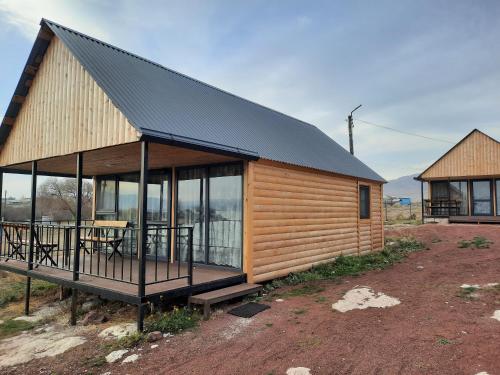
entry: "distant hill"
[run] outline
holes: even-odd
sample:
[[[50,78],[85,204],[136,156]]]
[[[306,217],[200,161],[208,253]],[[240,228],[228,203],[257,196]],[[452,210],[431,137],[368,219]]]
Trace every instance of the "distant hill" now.
[[[420,201],[421,196],[420,189],[420,182],[414,180],[414,177],[418,176],[418,174],[412,174],[414,175],[403,176],[393,180],[388,181],[388,183],[384,185],[384,196],[403,197],[410,197],[414,201]],[[424,185],[425,190],[425,184]]]

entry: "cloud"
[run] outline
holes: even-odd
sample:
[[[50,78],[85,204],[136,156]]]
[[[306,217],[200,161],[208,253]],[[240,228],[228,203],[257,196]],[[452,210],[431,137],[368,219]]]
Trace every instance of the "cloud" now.
[[[57,0],[0,0],[0,18],[4,20],[8,25],[16,29],[30,41],[34,40],[39,29],[39,23],[42,18],[46,18],[58,23],[69,26],[72,28],[82,30],[86,33],[91,34],[99,38],[107,39],[110,35],[93,16],[99,14],[99,10],[103,7],[94,7],[100,3],[93,1],[87,2],[88,7],[83,7],[81,3],[75,1]],[[108,2],[104,1],[100,4],[105,4]]]
[[[291,0],[284,6],[282,2],[182,1],[150,1],[146,3],[130,1],[31,1],[0,0],[0,21],[19,31],[31,42],[37,30],[40,18],[45,17],[101,39],[228,91],[314,124],[346,148],[348,143],[345,118],[356,105],[363,104],[357,115],[365,120],[439,138],[458,140],[476,127],[500,139],[500,116],[498,84],[500,80],[497,63],[500,59],[500,46],[497,41],[500,30],[500,3],[457,1],[452,4],[424,1],[332,2],[305,3]],[[451,145],[412,137],[360,124],[355,124],[355,154],[386,178],[418,172],[444,153]]]

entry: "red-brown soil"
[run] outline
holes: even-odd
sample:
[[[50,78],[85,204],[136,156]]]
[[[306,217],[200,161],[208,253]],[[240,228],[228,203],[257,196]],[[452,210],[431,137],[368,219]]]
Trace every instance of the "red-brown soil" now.
[[[331,281],[317,283],[326,289],[316,294],[287,298],[282,302],[269,301],[271,308],[246,321],[224,313],[215,314],[210,321],[201,323],[200,329],[158,342],[159,348],[151,349],[149,344],[142,344],[139,361],[129,364],[119,364],[91,367],[83,358],[97,355],[95,342],[91,341],[83,346],[53,359],[38,360],[17,368],[11,373],[90,373],[99,374],[109,371],[114,374],[285,374],[289,367],[309,367],[312,374],[474,374],[485,371],[492,375],[500,373],[500,322],[491,318],[494,311],[500,308],[500,291],[479,291],[476,299],[469,299],[458,296],[461,284],[482,284],[500,282],[500,226],[452,225],[429,225],[391,230],[386,235],[412,234],[425,243],[429,249],[413,253],[401,263],[382,271],[372,271],[360,276],[343,278],[341,282]],[[402,304],[386,309],[355,310],[344,313],[333,311],[330,305],[356,285],[366,286],[400,300]],[[488,249],[458,248],[457,244],[460,239],[471,239],[479,234],[494,242]]]

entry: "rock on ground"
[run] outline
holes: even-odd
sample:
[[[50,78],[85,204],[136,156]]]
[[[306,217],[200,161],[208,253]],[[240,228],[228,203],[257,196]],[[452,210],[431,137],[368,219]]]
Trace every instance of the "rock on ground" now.
[[[82,320],[82,324],[85,326],[91,324],[101,324],[107,322],[109,319],[108,315],[97,311],[98,310],[92,310],[87,313],[86,314]]]
[[[45,305],[31,315],[27,316],[20,316],[13,319],[18,320],[37,323],[41,321],[61,314],[62,312],[62,307],[59,305]]]
[[[496,310],[492,316],[492,318],[497,320],[500,321],[500,310]]]
[[[158,331],[153,331],[148,334],[147,339],[148,342],[154,342],[159,340],[163,338],[163,336],[162,332]]]
[[[139,356],[138,354],[133,354],[125,358],[122,362],[123,363],[132,363],[138,360]]]
[[[309,368],[301,367],[298,367],[294,368],[290,368],[286,371],[286,375],[311,375],[310,369]]]
[[[109,327],[105,329],[99,333],[99,337],[106,339],[119,339],[132,334],[136,332],[136,325],[133,323],[125,323],[121,324],[115,325]]]
[[[376,293],[370,288],[366,287],[359,287],[351,290],[346,293],[343,298],[332,305],[333,309],[341,312],[345,312],[356,309],[366,309],[371,307],[376,308],[381,308],[392,307],[401,303],[398,299],[388,296],[380,292]]]
[[[66,329],[62,331],[50,330],[45,332],[37,333],[24,333],[20,335],[5,339],[0,342],[0,368],[9,366],[13,366],[28,362],[34,359],[49,357],[53,357],[65,352],[70,349],[82,344],[86,341],[84,337],[76,336],[74,329]]]
[[[108,354],[105,358],[107,363],[113,363],[122,358],[128,351],[129,350],[123,349],[121,350],[116,350]]]

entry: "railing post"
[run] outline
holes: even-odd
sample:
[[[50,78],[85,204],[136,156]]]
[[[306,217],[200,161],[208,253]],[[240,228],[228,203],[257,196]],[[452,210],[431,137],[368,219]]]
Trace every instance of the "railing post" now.
[[[139,226],[138,239],[138,261],[139,265],[138,292],[139,301],[137,317],[137,331],[143,331],[144,311],[145,308],[143,299],[144,299],[146,292],[146,260],[147,238],[147,205],[148,169],[148,142],[142,140],[141,145],[141,161],[140,172],[139,195],[139,201],[138,222]]]
[[[426,223],[425,222],[424,217],[425,212],[424,191],[423,186],[424,182],[425,181],[421,180],[421,208],[422,220],[422,224]]]
[[[0,221],[3,221],[3,183],[3,169],[0,168]]]
[[[3,176],[3,169],[0,168],[0,225],[4,226],[3,225]],[[4,254],[3,253],[2,248],[3,250],[3,229],[4,228],[0,227],[0,255]]]
[[[32,270],[33,268],[34,242],[34,237],[36,213],[36,205],[37,171],[37,161],[32,161],[32,169],[31,192],[31,199],[30,222],[30,233],[29,244],[28,267],[28,272]],[[31,277],[27,276],[26,282],[25,303],[25,315],[29,315],[30,292],[31,288]]]
[[[193,227],[188,227],[188,285],[191,286],[193,285]]]
[[[77,153],[77,159],[76,178],[77,182],[76,201],[75,228],[75,247],[73,263],[73,280],[76,281],[79,279],[80,251],[81,245],[81,237],[80,239],[82,208],[82,182],[83,160],[83,153]]]
[[[76,201],[75,228],[75,244],[73,264],[73,281],[79,281],[80,253],[81,242],[80,238],[81,224],[82,200],[82,182],[83,160],[83,153],[77,153],[76,168],[76,178],[77,182]],[[78,295],[78,290],[74,288],[72,289],[71,312],[71,324],[76,326],[76,322]],[[70,236],[66,236],[68,241]],[[65,246],[69,249],[71,247]]]

